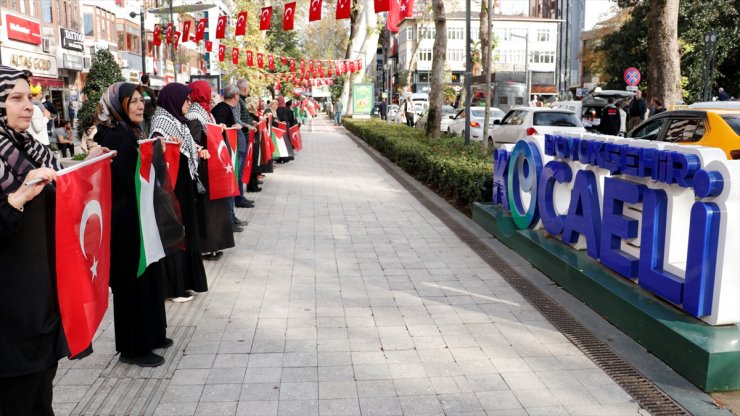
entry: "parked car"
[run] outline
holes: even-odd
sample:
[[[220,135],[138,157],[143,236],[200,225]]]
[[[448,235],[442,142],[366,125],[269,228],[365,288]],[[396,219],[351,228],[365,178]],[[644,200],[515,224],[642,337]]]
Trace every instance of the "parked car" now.
[[[485,107],[470,107],[471,113],[470,124],[471,140],[478,141],[482,141],[483,131],[482,127],[485,121]],[[447,133],[452,133],[460,135],[464,135],[465,126],[466,122],[465,117],[465,109],[461,109],[452,119],[447,129]],[[504,117],[505,113],[497,107],[490,107],[489,128],[489,133],[492,129],[495,121],[499,121]]]
[[[441,108],[441,115],[440,132],[446,132],[449,125],[452,121],[457,111],[455,108],[449,105],[443,105]],[[427,128],[426,127],[428,115],[428,108],[422,112],[417,123],[416,122],[416,127],[423,129]]]
[[[415,119],[415,124],[417,123],[422,114],[429,106],[428,101],[419,100],[415,100],[413,103],[413,111]],[[405,124],[406,122],[406,109],[409,101],[403,101],[396,115],[391,119],[393,122]]]
[[[622,103],[631,99],[635,94],[635,92],[619,90],[603,90],[592,93],[587,97],[579,101],[564,101],[554,103],[553,108],[568,110],[573,111],[578,115],[583,127],[590,131],[597,131],[600,124],[600,119],[602,110],[608,103],[608,98],[614,98],[614,104],[621,107]]]
[[[396,116],[398,112],[399,108],[400,107],[396,104],[392,104],[388,106],[388,111],[387,116],[389,120],[393,120]]]
[[[668,111],[657,114],[640,124],[631,131],[627,133],[627,137],[638,139],[670,142],[680,144],[698,145],[721,148],[725,153],[728,159],[740,159],[740,106],[734,108],[721,105],[716,108],[709,109],[711,103],[704,103],[689,110],[680,110]]]
[[[554,108],[534,107],[516,107],[508,112],[502,120],[494,122],[495,125],[488,138],[490,146],[494,143],[514,143],[519,139],[529,135],[555,133],[557,132],[578,134],[587,132],[581,122],[573,111]]]

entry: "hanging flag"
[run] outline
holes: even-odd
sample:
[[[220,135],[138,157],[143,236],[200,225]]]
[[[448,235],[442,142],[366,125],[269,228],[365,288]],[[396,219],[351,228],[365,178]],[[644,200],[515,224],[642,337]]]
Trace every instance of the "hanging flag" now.
[[[332,77],[332,70],[333,69],[329,68],[327,74],[328,77]]]
[[[255,130],[250,130],[249,135],[249,139],[248,148],[245,160],[245,165],[242,172],[242,183],[247,184],[249,183],[252,170],[253,161],[254,147]]]
[[[237,65],[238,65],[239,59],[239,48],[235,47],[233,48],[232,49],[232,64]]]
[[[209,40],[206,40],[205,43],[205,47],[207,52],[212,52],[212,48],[213,42]]]
[[[283,24],[284,31],[293,30],[296,4],[296,2],[292,2],[290,3],[286,3],[284,7]]]
[[[311,0],[310,2],[309,15],[309,22],[321,20],[322,2],[322,0]]]
[[[225,50],[226,48],[224,44],[219,44],[219,48],[218,55],[219,62],[224,62],[225,58]]]
[[[195,35],[195,41],[196,43],[203,39],[208,22],[208,18],[203,18],[198,21],[198,23]]]
[[[269,70],[273,71],[275,70],[275,66],[274,57],[273,55],[269,55],[268,58],[268,66]]]
[[[287,58],[283,56],[281,56],[281,63],[282,65],[286,65],[287,63]]]
[[[268,6],[261,9],[260,30],[269,30],[270,28],[272,12],[272,6]]]
[[[263,68],[264,64],[263,58],[263,54],[261,53],[257,53],[257,65],[259,68]]]
[[[374,0],[374,9],[375,13],[386,12],[390,10],[390,1],[392,0]]]
[[[173,44],[175,50],[177,50],[177,49],[179,45],[181,34],[182,33],[178,31],[176,32],[175,32]]]
[[[305,71],[306,64],[304,59],[301,59],[300,62],[300,67],[301,73],[304,73]]]
[[[243,11],[239,13],[238,14],[237,21],[235,29],[235,36],[241,36],[245,35],[246,31],[248,13],[247,11]]]
[[[62,322],[71,358],[83,352],[90,344],[108,306],[109,292],[111,209],[112,204],[110,159],[115,153],[109,153],[57,172],[56,181],[55,237],[57,293]]]
[[[349,72],[348,62],[346,61],[342,61],[342,73],[346,73]]]
[[[247,53],[247,57],[246,62],[247,60],[247,66],[251,66],[250,67],[254,65],[253,58],[253,52],[250,50],[248,50]]]
[[[161,27],[159,24],[155,24],[153,34],[153,43],[156,47],[161,45]]]
[[[290,63],[289,61],[290,66],[290,70],[291,72],[295,72],[296,70],[295,61],[294,59],[290,59]]]
[[[189,35],[192,22],[188,20],[183,22],[182,38],[182,42],[186,42],[189,41],[190,35]]]
[[[207,131],[208,149],[216,149],[207,161],[208,176],[209,182],[210,199],[213,200],[239,195],[234,168],[231,149],[223,135],[222,125],[208,123],[206,127]]]
[[[403,19],[413,17],[414,0],[389,0],[389,9],[386,21],[388,30],[392,32],[399,32],[398,26]]]
[[[165,35],[167,44],[171,44],[173,40],[173,38],[172,40],[173,34],[172,23],[168,23],[167,26]]]
[[[222,39],[225,37],[225,33],[226,29],[228,16],[224,15],[220,15],[218,19],[217,27],[216,32],[216,39]]]
[[[308,61],[308,70],[309,72],[313,72],[314,70],[314,64],[312,59]]]
[[[356,66],[357,70],[357,71],[361,71],[362,69],[362,60],[358,59],[357,62]]]
[[[351,0],[338,0],[336,7],[336,15],[335,17],[337,20],[350,18],[351,12]]]

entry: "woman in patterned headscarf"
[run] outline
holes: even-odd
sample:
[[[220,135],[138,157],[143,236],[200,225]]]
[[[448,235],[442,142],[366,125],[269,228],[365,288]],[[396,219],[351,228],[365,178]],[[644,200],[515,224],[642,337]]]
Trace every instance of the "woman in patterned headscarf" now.
[[[200,180],[206,192],[197,194],[196,204],[198,216],[201,249],[204,253],[203,258],[209,260],[217,260],[222,254],[222,250],[235,246],[230,216],[229,203],[227,198],[211,200],[208,188],[208,172],[207,165],[208,161],[202,158],[198,169]],[[191,106],[185,116],[188,120],[187,125],[195,142],[204,149],[204,156],[208,156],[206,130],[206,124],[215,122],[211,113],[211,85],[206,81],[197,81],[189,84],[191,91]]]
[[[154,367],[164,363],[164,358],[152,350],[159,348],[167,348],[174,343],[166,337],[166,320],[159,263],[151,264],[141,276],[137,277],[140,253],[140,229],[135,180],[139,150],[138,140],[145,139],[141,127],[144,117],[144,103],[140,87],[134,84],[121,82],[112,85],[103,93],[96,111],[97,132],[94,139],[100,144],[118,152],[112,163],[112,211],[110,284],[113,294],[116,351],[121,352],[120,361],[144,367]]]
[[[179,169],[175,186],[175,194],[179,203],[186,237],[185,250],[170,254],[161,261],[163,269],[165,298],[178,302],[184,302],[192,299],[192,293],[204,292],[208,290],[206,274],[201,256],[200,239],[196,205],[197,185],[200,181],[198,171],[200,146],[196,144],[187,124],[188,120],[185,116],[189,111],[191,103],[191,90],[188,86],[178,83],[170,83],[163,88],[157,97],[157,108],[152,118],[150,138],[162,137],[166,140],[178,140],[180,144],[180,156]]]

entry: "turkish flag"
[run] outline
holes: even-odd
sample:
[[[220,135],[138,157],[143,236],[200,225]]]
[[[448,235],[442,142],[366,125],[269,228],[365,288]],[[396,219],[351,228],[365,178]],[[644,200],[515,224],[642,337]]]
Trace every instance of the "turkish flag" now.
[[[290,59],[290,70],[291,72],[295,72],[296,70],[295,62],[294,59]]]
[[[293,30],[296,4],[296,2],[292,2],[290,3],[286,3],[284,7],[283,28],[285,31],[289,30]]]
[[[300,61],[300,65],[301,73],[304,73],[305,71],[306,64],[304,59],[301,59]]]
[[[207,134],[208,148],[211,153],[211,157],[207,160],[210,199],[213,200],[239,195],[239,191],[237,185],[231,148],[222,134],[223,130],[221,125],[207,123]]]
[[[74,357],[89,347],[108,306],[109,290],[111,223],[111,170],[110,157],[115,154],[109,153],[79,164],[72,169],[57,171],[56,186],[55,233],[57,293],[63,328],[70,351],[70,357]]]
[[[343,61],[342,64],[342,72],[345,73],[349,72],[348,62],[347,61]]]
[[[273,55],[269,55],[268,58],[268,66],[269,70],[273,71],[275,70],[275,66],[274,57]]]
[[[264,64],[263,58],[263,54],[261,53],[257,53],[257,65],[259,68],[263,68]]]
[[[212,52],[213,41],[207,40],[205,42],[205,47],[207,52]]]
[[[240,36],[245,35],[247,22],[248,13],[247,11],[243,11],[239,13],[238,14],[237,21],[235,29],[235,34],[236,36]]]
[[[237,65],[239,61],[239,48],[235,47],[233,48],[232,49],[232,64]]]
[[[208,18],[203,18],[198,21],[197,28],[195,35],[195,41],[196,43],[203,39],[208,22]]]
[[[336,15],[335,17],[337,20],[350,18],[351,10],[351,0],[338,0],[336,8]]]
[[[260,132],[261,138],[262,147],[261,152],[261,159],[263,165],[268,163],[272,159],[272,155],[273,151],[272,142],[269,130],[267,124],[264,120],[259,123],[258,128]],[[268,117],[268,121],[272,118]]]
[[[220,15],[218,19],[217,27],[216,32],[216,39],[221,39],[225,37],[225,33],[226,29],[228,16],[224,15]]]
[[[249,183],[252,169],[252,163],[254,148],[254,143],[255,131],[252,129],[249,133],[249,141],[247,153],[245,161],[245,166],[243,167],[242,178],[242,183],[247,184]]]
[[[308,70],[309,72],[313,72],[314,70],[314,65],[313,60],[309,60],[308,63]]]
[[[310,0],[309,17],[309,21],[316,21],[321,20],[322,2],[322,0]]]
[[[282,65],[286,65],[287,63],[287,58],[283,56],[280,57]]]
[[[254,65],[253,58],[253,52],[250,50],[248,50],[247,53],[247,57],[246,62],[247,60],[247,65],[251,67],[252,66]]]
[[[191,27],[192,22],[188,20],[183,22],[182,38],[182,42],[187,42],[189,39],[189,35]]]
[[[387,29],[392,32],[399,32],[398,26],[400,22],[406,18],[413,16],[414,0],[389,0],[389,11],[387,17]]]
[[[357,66],[356,64],[357,71],[361,71],[362,69],[362,62],[361,60],[357,60]]]
[[[178,48],[180,40],[181,32],[177,31],[174,36],[173,46],[175,50]]]
[[[327,74],[328,77],[332,77],[332,70],[333,69],[329,68]]]
[[[267,6],[269,7],[264,7],[261,9],[260,30],[269,30],[270,28],[272,12],[272,6]]]
[[[374,0],[374,7],[375,13],[385,12],[390,10],[390,0]]]
[[[173,40],[172,38],[173,36],[173,32],[172,23],[168,23],[167,25],[166,34],[166,42],[167,44],[171,44]]]
[[[161,45],[161,27],[159,24],[155,24],[153,34],[153,43],[156,47]]]
[[[225,56],[225,48],[226,48],[224,44],[219,44],[219,49],[218,54],[219,62],[224,62]]]

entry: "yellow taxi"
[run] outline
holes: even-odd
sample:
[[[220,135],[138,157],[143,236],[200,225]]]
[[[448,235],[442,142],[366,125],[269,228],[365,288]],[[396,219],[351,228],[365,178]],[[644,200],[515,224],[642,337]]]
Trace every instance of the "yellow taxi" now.
[[[729,159],[740,159],[740,102],[701,103],[693,104],[687,109],[667,111],[654,115],[627,133],[627,137],[646,140],[653,140],[677,143],[722,148]]]

